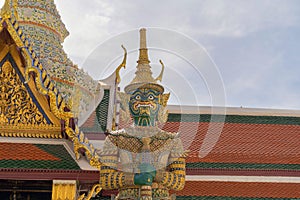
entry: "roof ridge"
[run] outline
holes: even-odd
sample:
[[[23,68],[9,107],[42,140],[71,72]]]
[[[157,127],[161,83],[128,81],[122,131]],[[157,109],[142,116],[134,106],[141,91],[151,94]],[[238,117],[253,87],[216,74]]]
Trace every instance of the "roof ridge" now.
[[[222,114],[237,115],[262,116],[289,116],[300,117],[300,110],[284,109],[262,108],[239,107],[234,107],[212,106],[204,106],[184,105],[168,105],[167,107],[169,111],[169,113],[173,113],[194,114]]]
[[[214,114],[187,114],[173,113],[169,113],[168,120],[168,122],[204,122],[231,123],[252,124],[271,124],[292,125],[300,125],[300,116],[295,117],[293,116],[268,116],[240,115],[232,115],[228,114],[224,115]]]

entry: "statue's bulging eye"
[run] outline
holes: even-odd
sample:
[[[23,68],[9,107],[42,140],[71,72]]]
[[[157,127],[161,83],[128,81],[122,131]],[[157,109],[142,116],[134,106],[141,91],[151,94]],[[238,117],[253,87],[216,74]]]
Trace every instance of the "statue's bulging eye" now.
[[[136,95],[135,98],[137,100],[141,100],[141,96],[140,95]]]
[[[154,96],[153,95],[149,95],[148,98],[148,100],[154,100]]]

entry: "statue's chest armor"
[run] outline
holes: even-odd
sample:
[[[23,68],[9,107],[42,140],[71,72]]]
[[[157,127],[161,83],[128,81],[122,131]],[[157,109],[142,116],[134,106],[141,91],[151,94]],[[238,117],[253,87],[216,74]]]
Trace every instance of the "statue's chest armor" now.
[[[155,167],[157,169],[165,168],[168,164],[168,160],[170,153],[169,149],[163,152],[159,152],[141,153],[134,153],[122,150],[120,150],[119,153],[120,163],[120,167],[121,167],[123,171],[130,172],[138,173],[139,171],[138,166],[142,163],[149,163]]]
[[[123,132],[122,134],[110,135],[109,138],[112,143],[118,147],[119,161],[119,166],[123,171],[132,172],[139,172],[138,168],[139,164],[144,163],[149,163],[153,165],[157,169],[165,168],[169,164],[168,161],[173,144],[174,135],[169,133],[164,132],[160,132],[150,137],[149,138],[150,142],[147,146],[147,150],[145,152],[145,145],[143,141],[142,137],[136,137]]]

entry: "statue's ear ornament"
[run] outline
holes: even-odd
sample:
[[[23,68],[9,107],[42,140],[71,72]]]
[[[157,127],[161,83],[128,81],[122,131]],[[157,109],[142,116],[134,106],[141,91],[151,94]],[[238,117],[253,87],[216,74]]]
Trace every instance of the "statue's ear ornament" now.
[[[122,92],[117,92],[117,97],[120,101],[120,106],[121,110],[120,108],[121,116],[122,120],[126,123],[128,123],[131,118],[130,115],[129,107],[128,104],[130,100],[130,95],[126,93]]]
[[[168,106],[167,105],[168,99],[169,101],[170,93],[164,93],[166,94],[162,94],[160,100],[160,104],[164,107]]]
[[[168,118],[168,109],[167,111],[166,107],[161,107],[158,112],[157,120],[161,123],[163,123],[167,122]]]
[[[128,108],[128,104],[130,100],[130,94],[125,93],[123,92],[119,92],[118,90],[117,94],[117,98],[121,101],[120,102],[121,109],[126,110],[124,109]]]

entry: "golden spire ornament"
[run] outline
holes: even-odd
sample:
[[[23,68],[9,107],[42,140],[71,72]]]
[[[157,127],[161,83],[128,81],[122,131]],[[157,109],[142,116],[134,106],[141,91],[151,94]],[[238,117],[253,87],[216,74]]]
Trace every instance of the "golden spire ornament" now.
[[[135,90],[135,89],[144,87],[151,88],[155,89],[160,92],[163,93],[164,89],[161,85],[156,82],[161,79],[162,75],[163,75],[163,71],[164,67],[162,67],[162,71],[159,76],[159,78],[153,78],[150,63],[148,56],[148,52],[146,38],[146,30],[147,29],[143,28],[141,29],[140,30],[140,43],[139,56],[139,60],[136,62],[138,63],[134,78],[129,85],[127,85],[124,89],[126,93],[130,93]]]

